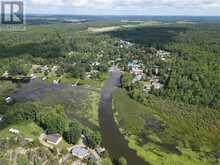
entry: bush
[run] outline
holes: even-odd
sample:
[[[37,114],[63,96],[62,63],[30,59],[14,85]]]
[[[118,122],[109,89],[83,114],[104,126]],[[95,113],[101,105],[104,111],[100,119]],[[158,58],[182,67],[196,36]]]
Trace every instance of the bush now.
[[[67,143],[71,144],[75,144],[79,141],[81,134],[81,129],[80,129],[77,127],[71,127],[68,131],[64,133],[64,139],[65,139]]]
[[[101,134],[98,132],[91,132],[87,134],[86,137],[88,144],[91,148],[94,148],[98,146],[101,142],[102,138],[101,139]]]
[[[43,125],[46,127],[44,128],[48,130],[46,131],[50,134],[57,133],[63,134],[68,128],[68,123],[67,119],[63,116],[59,114],[55,113],[50,114],[52,115],[46,116],[48,117],[46,121],[45,119],[45,123]]]
[[[127,161],[124,157],[120,157],[118,161],[118,165],[127,165]]]
[[[25,155],[19,155],[17,159],[17,165],[29,165],[28,157]]]

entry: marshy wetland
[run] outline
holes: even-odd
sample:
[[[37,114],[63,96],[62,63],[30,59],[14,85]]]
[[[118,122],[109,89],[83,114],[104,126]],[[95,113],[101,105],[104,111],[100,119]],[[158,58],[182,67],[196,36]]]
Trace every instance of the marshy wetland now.
[[[43,105],[48,106],[59,105],[63,105],[65,108],[65,112],[70,120],[75,119],[79,121],[84,125],[94,130],[99,130],[98,113],[98,105],[100,97],[98,91],[92,89],[81,87],[73,86],[70,84],[58,84],[60,85],[46,83],[39,80],[35,80],[37,81],[32,81],[28,83],[24,84],[14,92],[10,96],[17,101],[28,101],[39,102]]]

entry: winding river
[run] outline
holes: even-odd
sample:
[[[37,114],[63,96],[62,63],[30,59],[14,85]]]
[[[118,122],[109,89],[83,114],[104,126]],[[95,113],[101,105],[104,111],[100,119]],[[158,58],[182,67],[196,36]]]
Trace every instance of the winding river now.
[[[119,131],[114,121],[112,109],[112,94],[116,88],[120,85],[120,80],[121,74],[119,70],[115,67],[113,70],[111,77],[107,80],[102,90],[101,95],[101,99],[99,117],[101,129],[101,132],[103,139],[102,145],[107,149],[110,154],[111,159],[117,159],[122,156],[126,158],[128,162],[128,165],[147,165],[147,164],[144,160],[137,156],[135,151],[131,150],[128,146],[128,142],[126,141],[124,137]]]
[[[120,80],[121,74],[115,65],[112,70],[113,70],[111,77],[107,80],[102,90],[101,95],[101,99],[99,111],[99,118],[102,136],[103,140],[102,145],[109,151],[111,159],[117,159],[122,156],[126,158],[128,162],[128,165],[148,165],[144,160],[137,156],[135,151],[129,149],[128,144],[123,135],[119,131],[118,127],[116,125],[113,117],[112,106],[112,94],[115,89],[120,85]],[[47,94],[50,93],[50,95],[56,96],[60,99],[63,100],[71,98],[71,95],[67,95],[67,91],[66,93],[65,90],[79,92],[90,90],[94,89],[89,89],[82,87],[72,87],[71,84],[67,85],[48,85],[42,82],[32,81],[23,86],[20,90],[10,95],[14,98],[23,100],[27,100],[42,101]],[[76,102],[78,97],[74,97]],[[60,92],[63,91],[65,92]]]

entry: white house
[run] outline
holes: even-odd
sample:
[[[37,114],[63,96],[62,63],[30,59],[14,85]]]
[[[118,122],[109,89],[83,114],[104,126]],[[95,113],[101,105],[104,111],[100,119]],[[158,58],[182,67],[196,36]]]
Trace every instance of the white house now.
[[[45,72],[49,71],[49,70],[48,66],[44,66],[41,68],[41,72]]]
[[[151,90],[152,84],[150,82],[149,84],[145,84],[143,88],[144,93],[145,92],[149,92]]]
[[[158,82],[153,82],[152,85],[154,88],[155,89],[161,89],[164,85]]]
[[[103,154],[106,150],[105,148],[98,147],[95,149],[96,151],[99,155]]]
[[[2,76],[2,77],[7,78],[9,77],[9,74],[7,70]]]

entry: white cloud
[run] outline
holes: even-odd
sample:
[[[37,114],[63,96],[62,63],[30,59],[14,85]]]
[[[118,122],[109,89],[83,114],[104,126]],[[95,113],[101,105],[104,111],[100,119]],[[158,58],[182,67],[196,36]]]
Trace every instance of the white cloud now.
[[[196,7],[200,8],[207,7],[220,7],[220,0],[30,0],[32,4],[37,5],[50,5],[55,6],[70,5],[74,7],[83,7],[87,8],[91,7],[98,8],[113,8],[117,7],[122,8],[131,7],[129,8],[135,7],[133,8],[153,7],[164,7],[162,6],[168,7],[183,8]]]
[[[29,13],[52,13],[57,14],[61,13],[80,14],[93,14],[97,15],[102,14],[110,14],[108,15],[114,14],[118,15],[122,14],[129,15],[220,15],[220,0],[25,0],[27,8]]]

